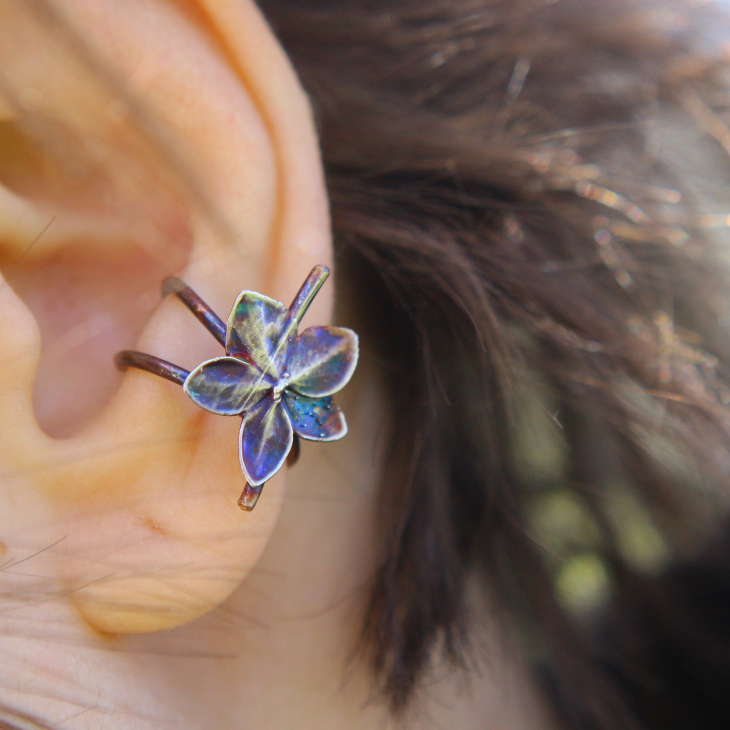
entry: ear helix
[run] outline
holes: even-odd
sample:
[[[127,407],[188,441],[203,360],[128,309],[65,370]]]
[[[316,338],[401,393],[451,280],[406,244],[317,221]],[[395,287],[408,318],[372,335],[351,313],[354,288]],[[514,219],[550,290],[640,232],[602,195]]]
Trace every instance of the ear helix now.
[[[21,268],[29,275],[13,291],[0,285],[0,485],[5,495],[0,528],[15,518],[18,534],[30,534],[39,522],[48,525],[38,549],[64,537],[51,551],[62,587],[62,604],[70,601],[87,624],[108,634],[166,629],[186,623],[219,605],[239,586],[266,548],[283,504],[286,480],[282,469],[269,481],[252,514],[242,513],[236,503],[244,485],[237,456],[258,490],[285,448],[296,451],[295,428],[318,439],[332,384],[326,376],[318,393],[318,360],[307,359],[312,341],[337,339],[325,328],[314,328],[316,337],[297,335],[286,362],[296,369],[296,390],[278,381],[247,412],[253,433],[270,433],[265,449],[238,429],[241,419],[210,418],[192,396],[227,365],[203,367],[198,364],[215,354],[175,299],[157,306],[156,285],[166,274],[184,269],[217,308],[216,296],[237,291],[235,281],[266,282],[268,294],[292,293],[317,260],[328,261],[329,219],[316,139],[306,99],[284,55],[252,2],[206,6],[213,34],[199,26],[175,3],[141,3],[124,10],[101,3],[68,3],[68,20],[118,82],[121,99],[139,100],[151,126],[138,126],[135,114],[118,120],[117,84],[86,97],[100,79],[63,45],[47,47],[70,64],[47,64],[7,33],[5,78],[18,81],[18,89],[38,90],[39,107],[28,108],[29,119],[56,120],[74,145],[44,137],[42,149],[60,153],[51,170],[62,172],[68,160],[95,174],[76,186],[45,186],[36,167],[22,168],[42,220],[6,237],[21,246],[56,214],[56,222]],[[118,381],[104,376],[114,375],[109,356],[130,346],[173,360],[196,377],[185,396],[169,382],[130,370]],[[249,334],[266,349],[271,316],[288,308],[251,291],[235,303],[241,321],[264,323],[263,330],[235,332],[228,357],[253,366],[237,348]],[[115,332],[83,341],[112,347],[97,359],[78,348],[67,358],[70,377],[56,367],[55,337],[88,320],[101,326],[113,319]],[[48,316],[62,312],[64,276],[55,275],[62,264],[83,311],[71,322]],[[55,375],[50,387],[36,371],[40,346],[37,322],[44,337],[41,366]],[[77,417],[64,409],[88,399],[91,390],[100,395]],[[314,308],[328,317],[327,297],[320,295]],[[24,197],[22,215],[7,216],[8,221],[28,221]],[[98,293],[92,300],[78,276]],[[345,356],[333,345],[335,363]],[[86,367],[79,378],[75,358]],[[138,298],[145,312],[133,313]],[[170,32],[145,34],[162,26]],[[12,533],[0,529],[0,541]]]

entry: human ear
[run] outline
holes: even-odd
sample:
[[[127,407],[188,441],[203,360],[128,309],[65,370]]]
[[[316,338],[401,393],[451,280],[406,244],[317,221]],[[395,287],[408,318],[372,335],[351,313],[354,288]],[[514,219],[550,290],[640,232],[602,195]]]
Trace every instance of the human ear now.
[[[252,2],[245,0],[62,0],[43,2],[6,2],[0,11],[2,96],[0,136],[0,343],[0,537],[13,561],[50,546],[44,566],[59,581],[59,592],[94,629],[109,633],[152,631],[182,624],[220,604],[243,579],[265,547],[284,496],[285,469],[268,483],[254,512],[244,513],[235,504],[244,484],[237,456],[238,419],[215,416],[196,407],[177,386],[140,371],[114,372],[113,352],[127,348],[143,350],[189,369],[221,353],[220,347],[175,298],[160,300],[159,282],[177,273],[225,318],[239,290],[251,289],[288,303],[312,266],[330,259],[327,204],[309,106],[287,59]],[[331,287],[325,287],[306,319],[325,324],[330,316]]]

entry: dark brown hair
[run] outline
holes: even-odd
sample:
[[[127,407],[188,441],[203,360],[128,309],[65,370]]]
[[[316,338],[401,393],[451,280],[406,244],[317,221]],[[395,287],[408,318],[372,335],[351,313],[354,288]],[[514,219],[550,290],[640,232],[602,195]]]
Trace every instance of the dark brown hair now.
[[[263,0],[263,7],[311,94],[321,133],[339,263],[339,286],[369,323],[365,352],[386,360],[393,382],[393,442],[380,497],[380,564],[364,623],[363,644],[393,710],[404,710],[436,649],[458,664],[467,646],[466,590],[469,576],[482,575],[521,628],[556,702],[574,728],[728,727],[729,664],[713,642],[727,639],[727,621],[711,614],[729,594],[725,562],[696,557],[703,535],[721,509],[728,456],[728,290],[717,254],[730,135],[721,114],[729,102],[707,29],[722,21],[716,10],[666,2],[487,0]],[[598,586],[588,601],[575,600],[575,583]],[[545,523],[551,510],[564,518],[562,531]],[[692,566],[666,571],[668,562],[693,558]],[[606,597],[613,602],[613,620],[605,617]]]

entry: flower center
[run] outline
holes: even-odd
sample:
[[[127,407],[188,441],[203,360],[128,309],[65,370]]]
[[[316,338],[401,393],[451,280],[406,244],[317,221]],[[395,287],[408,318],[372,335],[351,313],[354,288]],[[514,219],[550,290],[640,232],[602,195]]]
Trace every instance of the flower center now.
[[[289,373],[285,371],[281,376],[273,388],[273,395],[274,401],[278,402],[281,398],[282,392],[288,387],[289,383]]]

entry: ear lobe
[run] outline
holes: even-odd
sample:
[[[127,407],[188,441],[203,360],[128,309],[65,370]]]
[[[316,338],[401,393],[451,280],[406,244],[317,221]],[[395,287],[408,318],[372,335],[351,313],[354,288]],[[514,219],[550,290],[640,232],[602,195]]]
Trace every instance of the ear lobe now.
[[[89,51],[120,85],[111,90],[155,123],[152,144],[160,155],[152,167],[156,181],[167,184],[170,172],[157,170],[164,162],[179,175],[167,190],[139,199],[124,172],[151,168],[143,152],[150,144],[133,143],[140,129],[120,133],[117,120],[65,107],[64,74],[32,60],[33,48],[14,48],[27,56],[7,67],[11,79],[42,90],[43,114],[60,119],[65,128],[108,147],[109,154],[93,157],[110,190],[122,194],[100,206],[82,195],[93,187],[52,188],[46,198],[31,200],[20,187],[12,200],[39,215],[52,209],[55,220],[46,242],[16,266],[14,289],[0,287],[0,383],[0,467],[14,470],[17,489],[28,497],[18,509],[18,523],[35,524],[31,503],[40,500],[48,512],[48,533],[66,537],[53,551],[70,599],[91,626],[108,633],[150,631],[180,625],[215,607],[233,591],[265,549],[283,499],[285,470],[268,483],[254,513],[243,513],[236,503],[245,483],[237,460],[239,418],[213,416],[196,407],[177,386],[143,372],[127,371],[115,392],[108,392],[58,439],[51,439],[37,426],[30,395],[35,386],[37,415],[53,405],[54,391],[33,380],[39,351],[38,325],[16,292],[36,315],[43,338],[41,372],[58,373],[53,346],[58,332],[81,332],[68,353],[87,363],[95,342],[106,337],[106,349],[137,348],[191,369],[222,352],[217,344],[181,304],[171,297],[137,320],[138,328],[82,329],[89,321],[102,323],[121,310],[127,323],[133,309],[124,295],[159,303],[158,280],[178,272],[225,318],[239,290],[251,289],[288,302],[315,263],[329,263],[327,206],[308,106],[282,53],[252,2],[201,2],[204,26],[173,2],[123,3],[110,0],[61,0],[52,6],[65,18],[53,33],[73,33],[89,42]],[[80,399],[96,373],[114,373],[111,351],[76,382]],[[0,263],[16,259],[23,246],[16,232],[0,243]],[[331,294],[320,297],[313,309],[318,325],[328,322]],[[73,297],[80,295],[84,306],[71,326],[63,318]],[[145,225],[155,233],[145,261],[137,255]],[[62,275],[72,282],[66,296],[47,297]],[[73,370],[55,380],[56,395],[70,386]],[[178,233],[189,233],[188,245],[180,246]],[[172,216],[159,210],[172,200]],[[124,125],[140,121],[131,111]],[[116,165],[127,154],[131,161]]]

